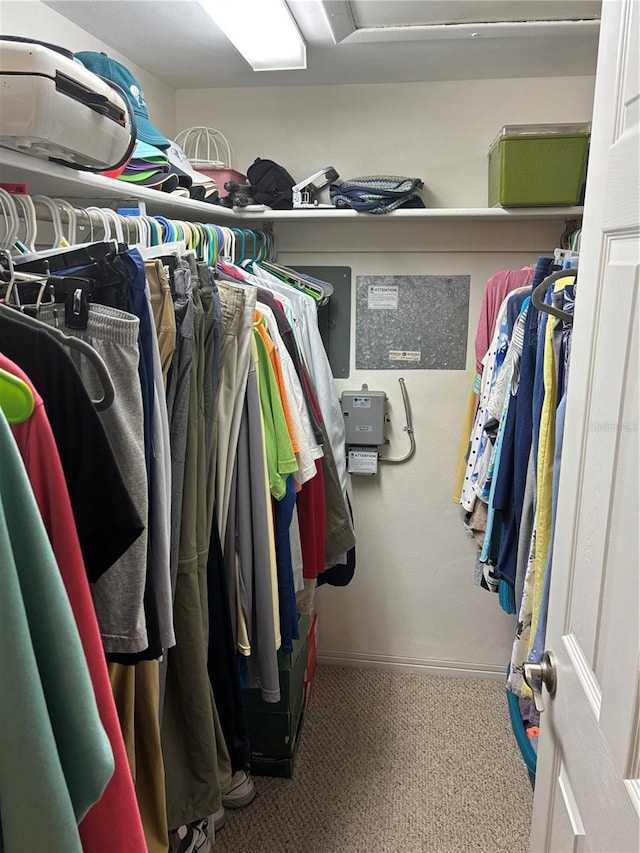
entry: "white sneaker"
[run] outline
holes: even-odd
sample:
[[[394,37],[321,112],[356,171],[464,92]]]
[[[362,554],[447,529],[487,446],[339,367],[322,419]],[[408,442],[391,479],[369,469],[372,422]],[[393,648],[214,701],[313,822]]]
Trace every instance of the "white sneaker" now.
[[[213,824],[215,833],[221,830],[224,826],[226,822],[226,813],[224,807],[217,812],[212,815],[209,819]]]
[[[257,792],[254,784],[248,773],[243,770],[239,770],[233,776],[230,785],[222,794],[222,803],[225,808],[241,808],[246,806],[254,800]]]

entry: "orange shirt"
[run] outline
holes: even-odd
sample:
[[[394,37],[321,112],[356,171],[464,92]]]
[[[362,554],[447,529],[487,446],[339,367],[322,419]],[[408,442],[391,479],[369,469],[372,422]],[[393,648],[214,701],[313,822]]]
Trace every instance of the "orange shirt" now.
[[[254,317],[254,324],[265,343],[270,360],[273,367],[285,417],[287,428],[293,449],[295,453],[299,453],[299,446],[296,440],[294,426],[288,401],[280,359],[274,343],[267,331],[260,312],[256,309]]]

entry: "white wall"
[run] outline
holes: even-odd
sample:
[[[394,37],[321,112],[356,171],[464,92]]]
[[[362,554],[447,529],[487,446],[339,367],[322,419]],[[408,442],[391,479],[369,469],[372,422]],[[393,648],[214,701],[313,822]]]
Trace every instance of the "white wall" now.
[[[74,52],[83,50],[102,51],[123,64],[130,70],[139,82],[145,94],[151,120],[154,125],[171,139],[175,133],[175,94],[173,88],[141,68],[134,62],[67,19],[62,15],[37,0],[22,0],[18,2],[11,0],[0,0],[0,31],[5,35],[23,36],[49,42],[66,48]]]
[[[496,270],[526,266],[557,243],[563,222],[544,225],[523,224],[515,231],[478,224],[402,226],[404,238],[383,224],[374,223],[375,231],[355,239],[357,251],[343,249],[354,237],[347,232],[332,238],[318,232],[315,239],[336,244],[342,252],[311,252],[312,241],[292,227],[278,229],[287,250],[279,255],[286,263],[334,264],[351,266],[354,279],[359,274],[469,274],[471,278],[470,318],[466,371],[394,371],[354,370],[355,299],[352,305],[351,377],[336,382],[339,391],[360,388],[363,382],[388,394],[392,421],[390,455],[401,456],[409,449],[398,377],[404,376],[409,394],[418,451],[412,461],[400,466],[381,466],[377,478],[352,477],[352,493],[358,543],[356,576],[348,588],[321,588],[315,598],[320,617],[320,649],[325,658],[375,666],[434,667],[462,673],[503,675],[514,634],[515,620],[501,611],[496,597],[472,584],[476,548],[463,531],[460,508],[452,500],[461,423],[474,363],[474,337],[484,283]],[[295,251],[296,242],[310,251]]]
[[[591,118],[594,77],[458,81],[451,82],[237,89],[178,90],[176,94],[177,130],[196,125],[212,126],[223,132],[233,147],[236,166],[244,172],[257,156],[273,159],[285,166],[296,180],[302,180],[324,166],[333,165],[344,179],[367,174],[396,174],[422,178],[425,183],[425,202],[432,207],[481,207],[487,204],[487,152],[499,129],[506,124],[585,121]]]
[[[337,383],[339,390],[359,388],[363,382],[388,393],[391,402],[393,455],[402,455],[408,447],[397,377],[403,374],[410,394],[418,452],[407,465],[383,467],[375,480],[353,478],[353,498],[358,540],[356,577],[347,589],[322,588],[317,595],[321,651],[325,656],[375,665],[436,666],[454,670],[503,674],[513,639],[515,620],[501,611],[496,597],[472,584],[475,549],[462,530],[460,509],[451,501],[461,422],[474,363],[473,342],[484,284],[495,271],[534,262],[539,254],[556,246],[564,223],[510,225],[374,222],[366,219],[353,224],[310,223],[276,224],[280,256],[285,262],[350,265],[354,277],[360,274],[471,274],[471,295],[467,371],[354,371],[354,326],[352,330],[351,377]],[[558,79],[490,80],[439,83],[192,91],[177,91],[177,129],[193,125],[213,126],[226,133],[236,153],[236,165],[245,169],[258,154],[284,164],[298,180],[332,163],[344,177],[383,172],[422,176],[426,185],[426,200],[431,206],[484,207],[487,202],[487,150],[502,124],[591,120],[594,77]]]

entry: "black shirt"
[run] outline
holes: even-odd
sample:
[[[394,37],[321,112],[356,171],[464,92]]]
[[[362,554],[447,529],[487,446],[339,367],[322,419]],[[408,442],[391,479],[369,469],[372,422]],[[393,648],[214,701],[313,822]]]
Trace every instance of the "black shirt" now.
[[[99,416],[91,401],[74,364],[64,345],[54,339],[47,331],[29,327],[0,313],[0,350],[25,372],[42,398],[57,446],[68,489],[88,578],[94,582],[121,557],[145,529],[123,481],[118,464]]]

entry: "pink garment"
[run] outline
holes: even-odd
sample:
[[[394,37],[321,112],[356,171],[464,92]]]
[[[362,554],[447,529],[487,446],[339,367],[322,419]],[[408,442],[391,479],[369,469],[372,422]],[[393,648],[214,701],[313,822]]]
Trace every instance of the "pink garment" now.
[[[518,288],[527,286],[532,283],[534,276],[534,269],[528,267],[518,270],[509,270],[498,272],[486,282],[475,341],[476,367],[476,372],[482,374],[482,361],[488,350],[494,332],[496,319],[502,302],[507,295]]]
[[[54,437],[40,396],[22,369],[0,353],[0,367],[23,380],[34,394],[35,408],[31,417],[23,423],[10,425],[26,470],[65,585],[85,654],[100,716],[114,755],[115,771],[100,800],[93,805],[79,826],[84,853],[111,853],[116,850],[131,853],[148,853],[124,742],[111,687],[97,620],[78,538],[66,483]]]

